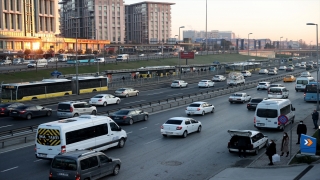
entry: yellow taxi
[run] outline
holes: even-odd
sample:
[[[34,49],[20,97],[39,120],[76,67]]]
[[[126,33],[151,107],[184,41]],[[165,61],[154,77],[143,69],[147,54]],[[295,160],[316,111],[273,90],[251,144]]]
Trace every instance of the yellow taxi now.
[[[296,78],[292,75],[287,75],[283,78],[283,82],[295,82]]]

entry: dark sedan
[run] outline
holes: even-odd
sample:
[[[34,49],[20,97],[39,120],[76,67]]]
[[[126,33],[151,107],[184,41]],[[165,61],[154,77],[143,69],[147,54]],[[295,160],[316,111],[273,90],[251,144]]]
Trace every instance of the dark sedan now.
[[[12,110],[20,106],[25,105],[22,103],[7,103],[3,104],[0,104],[0,115],[3,116],[9,116],[11,110]]]
[[[250,102],[248,103],[247,104],[247,109],[250,110],[255,110],[257,106],[261,101],[266,100],[266,98],[255,97],[257,98],[252,98]]]
[[[128,109],[122,109],[109,115],[109,117],[115,121],[116,123],[121,124],[123,123],[132,125],[135,122],[140,121],[144,121],[148,120],[148,113],[143,111],[144,110]]]
[[[44,106],[34,105],[22,105],[24,106],[20,106],[10,111],[10,117],[12,117],[15,119],[21,118],[28,119],[28,120],[33,118],[34,117],[47,116],[51,116],[52,112],[52,109],[43,107]]]

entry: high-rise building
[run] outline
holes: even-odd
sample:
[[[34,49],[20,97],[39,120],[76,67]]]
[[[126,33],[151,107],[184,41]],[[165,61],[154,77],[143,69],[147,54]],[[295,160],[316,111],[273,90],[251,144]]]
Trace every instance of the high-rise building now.
[[[123,0],[63,0],[58,4],[61,4],[60,17],[60,27],[61,35],[68,38],[75,38],[103,40],[109,40],[113,43],[123,43],[124,41],[125,22],[124,13],[124,7]]]
[[[125,13],[126,35],[126,43],[151,44],[157,44],[162,42],[166,42],[170,39],[171,35],[171,5],[174,5],[176,3],[158,2],[152,2],[146,1],[129,5],[125,5]]]
[[[0,52],[2,49],[2,53],[5,51],[18,51],[26,49],[39,49],[41,45],[42,47],[46,44],[40,44],[45,39],[55,38],[55,34],[59,34],[58,27],[58,0],[0,0]],[[49,48],[49,45],[48,46],[45,48]]]

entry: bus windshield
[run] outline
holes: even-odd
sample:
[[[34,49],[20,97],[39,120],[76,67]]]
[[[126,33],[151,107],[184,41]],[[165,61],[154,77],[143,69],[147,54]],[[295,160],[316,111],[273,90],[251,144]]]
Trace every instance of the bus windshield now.
[[[305,89],[305,92],[308,93],[317,93],[317,86],[315,85],[307,85]]]

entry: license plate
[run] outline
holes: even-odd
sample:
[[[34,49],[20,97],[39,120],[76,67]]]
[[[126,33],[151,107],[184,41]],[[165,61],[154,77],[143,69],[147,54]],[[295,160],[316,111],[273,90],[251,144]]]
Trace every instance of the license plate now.
[[[119,117],[114,117],[114,119],[119,119]]]
[[[58,173],[59,176],[68,176],[68,174],[66,173]]]
[[[194,112],[190,112],[190,114],[194,114]]]
[[[41,154],[37,155],[40,157],[47,157],[47,154]]]
[[[11,112],[15,114],[18,112]]]
[[[67,113],[60,113],[61,115],[65,115]]]
[[[262,123],[257,123],[257,126],[264,126],[266,124]]]
[[[166,132],[166,134],[173,134],[173,132]]]
[[[254,107],[257,105],[250,105]]]
[[[237,100],[235,97],[233,100]]]

